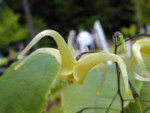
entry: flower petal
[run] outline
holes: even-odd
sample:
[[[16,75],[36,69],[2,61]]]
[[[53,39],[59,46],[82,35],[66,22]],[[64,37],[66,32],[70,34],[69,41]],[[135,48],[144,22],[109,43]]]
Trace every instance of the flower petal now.
[[[23,57],[26,52],[32,47],[41,39],[46,36],[50,36],[55,40],[58,47],[58,51],[59,50],[62,61],[61,71],[62,75],[67,75],[73,72],[72,71],[72,70],[75,63],[75,60],[71,52],[63,38],[59,33],[53,30],[45,30],[41,32],[35,36],[35,37],[27,46],[18,57],[19,59]]]
[[[133,55],[133,60],[135,58],[141,70],[141,75],[146,77],[150,77],[150,71],[149,73],[144,63],[143,57],[141,56],[149,57],[150,59],[150,40],[148,39],[142,39],[137,41],[136,42],[132,47]],[[133,65],[132,63],[133,66],[135,61],[132,61]]]
[[[135,72],[135,70],[136,62],[137,62],[135,58],[132,58],[131,60],[130,67],[131,75],[132,75],[138,80],[146,82],[150,82],[150,78],[140,76],[140,75]]]
[[[122,73],[123,78],[125,86],[126,93],[128,94],[130,93],[128,81],[128,78],[126,66],[124,62],[121,57],[120,57],[117,55],[109,53],[94,53],[92,54],[91,54],[85,57],[80,59],[77,63],[77,64],[74,69],[73,76],[74,74],[74,78],[77,83],[82,84],[88,72],[95,66],[99,64],[104,62],[109,61],[117,62],[119,66]]]
[[[75,53],[73,45],[73,39],[70,35],[68,38],[68,42],[67,43],[69,48],[73,55],[75,55]]]

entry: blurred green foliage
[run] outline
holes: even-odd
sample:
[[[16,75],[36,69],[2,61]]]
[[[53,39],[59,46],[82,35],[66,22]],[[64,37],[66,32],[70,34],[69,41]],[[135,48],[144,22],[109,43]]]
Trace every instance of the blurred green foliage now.
[[[119,30],[124,27],[124,28],[128,28],[134,24],[136,26],[139,24],[144,25],[150,23],[150,15],[149,17],[150,4],[149,0],[93,0],[73,0],[69,1],[63,0],[43,0],[45,1],[37,0],[28,1],[31,12],[33,18],[33,22],[36,33],[43,30],[44,29],[48,28],[56,30],[62,34],[62,35],[67,37],[69,30],[73,29],[77,30],[82,27],[88,30],[91,30],[93,26],[94,21],[96,20],[100,20],[105,33],[108,38],[111,38],[112,34],[117,30]],[[18,27],[14,27],[17,26],[26,25],[25,15],[24,14],[22,4],[22,0],[6,0],[2,2],[3,6],[3,7],[7,7],[11,8],[12,12],[14,12],[20,15],[20,19],[18,15],[10,18],[12,18],[16,17],[19,21],[16,25],[16,23],[11,21],[14,25],[13,24],[14,29],[15,29],[19,28],[18,32],[12,35],[11,37],[15,37],[16,38],[12,38],[12,39],[17,40],[17,38],[19,34],[20,39],[25,37],[26,36],[26,32],[24,30],[24,34],[22,37],[23,28],[21,29]],[[131,31],[132,33],[127,32],[124,30],[122,30],[126,32],[125,34],[129,35],[133,35],[135,31]],[[42,42],[41,41],[41,45],[48,45],[47,40]],[[1,24],[1,25],[4,29],[7,25]],[[4,43],[8,42],[12,42],[11,41],[10,37],[8,41],[4,42]],[[7,33],[7,37],[9,37],[11,33]],[[10,30],[10,31],[14,33],[14,30]],[[1,10],[1,12],[6,12],[3,10]],[[51,45],[54,45],[52,41]],[[7,21],[11,20],[9,18]],[[13,36],[13,35],[17,35],[17,36]],[[3,37],[3,35],[0,36]],[[5,18],[7,17],[2,17]],[[7,28],[6,29],[8,32]]]
[[[121,28],[121,32],[126,36],[130,36],[130,37],[135,35],[137,32],[137,26],[133,24],[128,27],[123,27]]]
[[[100,20],[105,32],[107,36],[112,36],[112,35],[115,31],[120,29],[120,27],[127,26],[128,26],[132,23],[135,23],[133,2],[130,0],[81,0],[72,0],[68,1],[64,0],[42,0],[44,1],[38,0],[34,0],[30,1],[28,0],[32,15],[34,17],[42,18],[43,21],[47,24],[47,28],[50,28],[55,30],[66,36],[68,35],[69,30],[73,29],[77,30],[81,27],[83,27],[88,30],[91,30],[93,26],[94,21],[96,20]],[[25,20],[24,19],[23,9],[20,0],[6,0],[5,3],[7,5],[11,8],[16,12],[20,13],[22,15],[21,18],[22,24]]]
[[[4,8],[3,10],[0,10],[0,47],[1,47],[6,44],[9,44],[13,42],[22,40],[23,39],[27,38],[27,33],[28,33],[26,28],[20,25],[19,20],[19,16],[20,18],[19,14],[16,14],[13,12],[14,11],[8,8]]]
[[[36,34],[46,29],[50,29],[52,29],[47,27],[47,23],[45,22],[44,22],[43,18],[40,18],[35,16],[34,18],[33,16],[33,25],[35,29]],[[50,46],[55,47],[55,41],[54,43],[53,39],[51,39],[47,37],[43,39],[39,42],[38,46],[41,47],[49,47]],[[28,39],[30,39],[29,37]]]
[[[150,17],[149,13],[150,9],[150,1],[148,0],[132,0],[132,1],[135,5],[138,4],[139,6],[137,12],[139,16],[142,16],[138,18],[141,18],[141,22],[144,24],[149,24],[150,22]],[[135,8],[135,10],[136,10],[136,9]],[[140,14],[139,15],[139,13],[140,13]],[[136,16],[136,18],[137,18],[137,17]]]

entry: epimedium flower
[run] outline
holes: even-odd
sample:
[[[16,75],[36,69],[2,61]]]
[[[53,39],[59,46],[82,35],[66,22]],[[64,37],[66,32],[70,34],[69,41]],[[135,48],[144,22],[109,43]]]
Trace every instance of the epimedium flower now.
[[[43,53],[44,54],[49,54],[53,55],[61,66],[58,76],[62,81],[66,81],[70,83],[71,83],[75,82],[82,85],[88,72],[92,69],[97,66],[99,66],[102,68],[103,72],[103,76],[102,80],[104,80],[105,76],[104,75],[105,71],[104,70],[104,66],[103,66],[106,61],[110,61],[117,62],[120,68],[123,78],[125,86],[125,91],[128,95],[130,92],[130,91],[128,83],[128,76],[126,66],[124,62],[120,56],[110,53],[93,53],[85,55],[84,55],[78,60],[76,60],[73,54],[73,49],[71,46],[71,41],[69,41],[68,46],[66,43],[63,38],[60,34],[53,30],[45,30],[36,35],[33,39],[22,52],[18,55],[18,59],[22,59],[25,53],[26,54],[29,50],[29,49],[33,47],[39,40],[46,36],[50,36],[55,40],[58,47],[58,49],[48,48],[42,48],[38,49],[32,53],[31,54],[30,56],[25,59],[22,60],[15,68],[15,70],[17,70],[31,57],[37,54]]]
[[[150,58],[150,39],[142,39],[138,40],[134,43],[132,47],[133,55],[130,66],[131,71],[132,75],[134,75],[135,78],[142,81],[148,81],[146,82],[150,81],[150,73],[146,67],[146,65],[145,65],[143,57],[145,57]],[[141,73],[139,75],[135,70],[136,65],[137,63],[140,69]]]

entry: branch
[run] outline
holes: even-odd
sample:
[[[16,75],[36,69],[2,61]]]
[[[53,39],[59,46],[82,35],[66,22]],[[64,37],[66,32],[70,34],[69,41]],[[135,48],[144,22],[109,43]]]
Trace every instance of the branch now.
[[[104,107],[87,107],[85,108],[84,108],[77,112],[75,113],[81,113],[86,110],[91,109],[108,109]],[[115,111],[120,111],[120,110],[112,108],[109,109]]]

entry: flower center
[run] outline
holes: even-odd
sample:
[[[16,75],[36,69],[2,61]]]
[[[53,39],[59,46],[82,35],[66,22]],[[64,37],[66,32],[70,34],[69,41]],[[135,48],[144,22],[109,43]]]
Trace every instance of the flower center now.
[[[74,81],[73,72],[68,78],[68,82],[70,83],[74,83]]]

